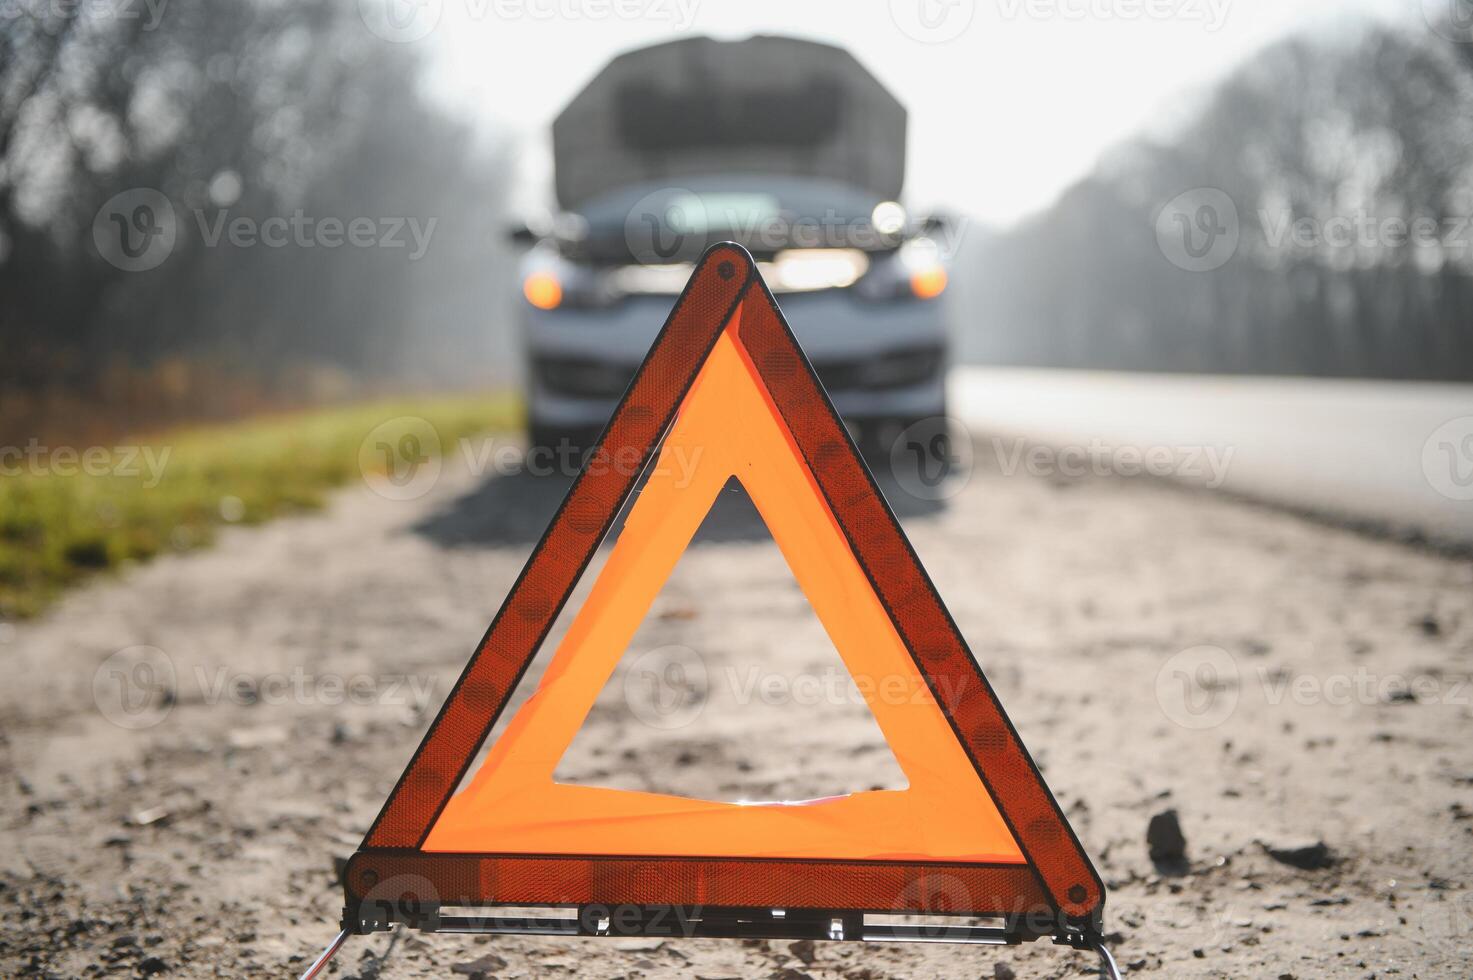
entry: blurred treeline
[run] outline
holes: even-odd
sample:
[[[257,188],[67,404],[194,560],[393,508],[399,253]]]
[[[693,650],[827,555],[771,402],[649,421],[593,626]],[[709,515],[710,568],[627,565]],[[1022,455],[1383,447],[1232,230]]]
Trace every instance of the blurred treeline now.
[[[430,103],[423,93],[423,45],[389,43],[367,30],[352,0],[165,0],[64,4],[41,0],[11,0],[0,20],[0,425],[7,440],[152,426],[448,382],[483,386],[508,374],[501,279],[485,270],[502,262],[499,230],[506,154]],[[414,262],[411,247],[237,247],[222,236],[212,248],[202,230],[237,218],[291,217],[300,210],[307,219],[435,219],[428,247]],[[178,238],[164,263],[147,271],[123,271],[104,259],[93,239],[93,218],[116,193],[150,187],[169,198]]]
[[[964,319],[959,354],[968,361],[1101,368],[1473,380],[1473,88],[1473,44],[1456,44],[1434,31],[1370,27],[1337,38],[1289,40],[1265,50],[1206,95],[1199,110],[1166,133],[1121,147],[1047,211],[1005,234],[974,240],[961,254]],[[1236,207],[1241,238],[1230,260],[1211,271],[1185,271],[1168,260],[1155,232],[1157,216],[1176,195],[1200,186],[1224,190]],[[1398,244],[1395,235],[1352,233],[1370,242],[1295,246],[1284,221],[1309,218],[1319,227],[1339,216],[1373,229],[1384,219],[1429,217],[1439,220],[1441,245]]]

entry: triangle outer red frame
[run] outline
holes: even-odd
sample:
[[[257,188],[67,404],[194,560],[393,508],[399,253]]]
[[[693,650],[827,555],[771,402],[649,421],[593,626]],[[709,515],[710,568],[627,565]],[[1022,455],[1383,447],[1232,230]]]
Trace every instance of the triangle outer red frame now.
[[[438,905],[641,905],[839,909],[858,911],[1052,917],[1089,928],[1099,926],[1105,888],[852,442],[747,250],[731,242],[708,248],[584,466],[344,874],[348,921],[363,902],[386,882],[413,876],[417,901]],[[1020,847],[1026,864],[599,856],[594,835],[588,855],[465,854],[423,852],[425,841],[649,461],[711,350],[740,304],[741,340],[875,592]]]

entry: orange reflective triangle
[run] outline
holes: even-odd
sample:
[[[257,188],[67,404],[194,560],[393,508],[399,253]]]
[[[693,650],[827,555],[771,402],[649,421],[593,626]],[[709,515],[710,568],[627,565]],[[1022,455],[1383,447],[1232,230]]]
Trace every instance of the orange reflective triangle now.
[[[367,895],[388,876],[412,876],[430,904],[578,904],[796,908],[1055,916],[1072,923],[1095,923],[1103,907],[1105,889],[890,512],[745,250],[729,243],[708,250],[582,471],[344,875],[347,925],[366,924]],[[743,483],[808,600],[855,679],[910,785],[797,804],[734,804],[555,782],[554,770],[686,546],[731,476]],[[537,686],[463,790],[456,791],[497,717],[640,476],[648,474],[606,563]]]
[[[534,692],[499,738],[468,787],[454,795],[425,840],[424,850],[580,854],[594,837],[601,853],[628,855],[939,860],[1023,863],[1023,856],[860,568],[738,339],[739,311],[703,366],[635,502],[604,568]],[[719,494],[733,475],[743,484],[867,702],[910,784],[905,790],[872,791],[799,804],[741,805],[554,782],[554,771],[663,585]]]

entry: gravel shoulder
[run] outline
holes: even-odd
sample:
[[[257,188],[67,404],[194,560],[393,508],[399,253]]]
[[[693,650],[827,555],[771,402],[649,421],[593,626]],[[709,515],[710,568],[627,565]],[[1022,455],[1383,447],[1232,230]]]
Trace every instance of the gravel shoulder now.
[[[1206,493],[1143,479],[1005,476],[978,456],[979,470],[942,506],[893,497],[916,548],[1112,891],[1106,913],[1118,957],[1131,973],[1176,978],[1463,977],[1473,933],[1473,683],[1473,564]],[[516,475],[479,478],[449,466],[430,494],[409,502],[384,501],[360,485],[340,494],[327,512],[226,533],[212,551],[161,560],[73,593],[44,618],[0,632],[7,682],[0,690],[0,975],[234,977],[298,972],[333,934],[341,905],[333,861],[352,852],[542,530],[565,485]],[[811,704],[742,704],[732,680],[753,664],[767,676],[826,676],[837,660],[782,561],[739,497],[724,502],[678,569],[633,646],[696,649],[713,679],[704,710],[674,730],[639,723],[616,676],[559,769],[564,779],[735,799],[805,798],[903,780],[866,709],[844,697]],[[678,943],[485,939],[397,934],[351,939],[331,977],[591,977],[978,978],[1004,963],[1022,977],[1079,977],[1087,959],[1046,945],[997,950],[701,941]],[[173,673],[173,703],[125,699],[140,664]],[[1174,810],[1186,843],[1178,855],[1158,823],[1156,860],[1146,845],[1148,823]]]

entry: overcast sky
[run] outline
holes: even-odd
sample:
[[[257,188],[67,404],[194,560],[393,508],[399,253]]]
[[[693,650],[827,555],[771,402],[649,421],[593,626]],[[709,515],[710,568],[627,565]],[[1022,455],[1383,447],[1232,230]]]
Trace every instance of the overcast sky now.
[[[911,114],[906,202],[918,210],[941,204],[1002,226],[1044,206],[1092,167],[1102,151],[1126,137],[1182,116],[1211,84],[1254,51],[1289,32],[1327,32],[1371,16],[1426,30],[1422,14],[1451,0],[362,0],[417,5],[417,21],[402,21],[402,39],[429,46],[434,57],[433,87],[445,100],[488,125],[511,131],[518,138],[521,176],[516,198],[521,207],[551,201],[546,128],[559,109],[616,52],[693,33],[731,39],[755,33],[795,34],[845,45],[901,98]]]

